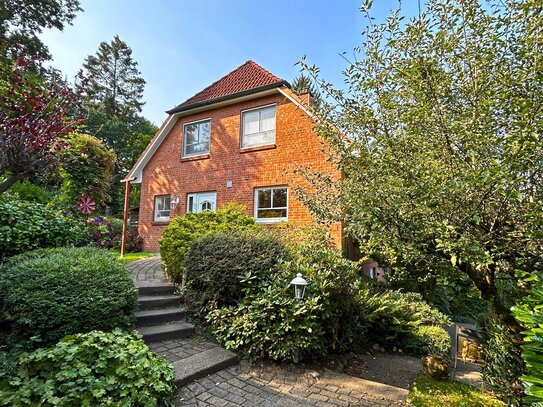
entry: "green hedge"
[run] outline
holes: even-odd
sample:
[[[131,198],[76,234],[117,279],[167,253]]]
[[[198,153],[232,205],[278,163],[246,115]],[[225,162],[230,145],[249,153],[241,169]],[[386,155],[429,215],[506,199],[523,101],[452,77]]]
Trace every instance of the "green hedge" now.
[[[296,361],[325,355],[331,352],[344,352],[350,350],[356,350],[364,336],[367,317],[360,309],[356,294],[361,287],[363,280],[357,277],[356,264],[342,258],[338,252],[331,250],[324,250],[320,256],[320,263],[285,263],[266,281],[254,280],[246,291],[246,297],[237,307],[226,307],[212,311],[207,318],[213,328],[213,332],[220,342],[229,349],[237,350],[254,357],[265,356],[277,360],[291,360]],[[299,271],[311,283],[304,300],[295,300],[290,282]]]
[[[184,272],[184,261],[186,253],[192,243],[197,239],[205,235],[221,231],[227,231],[243,229],[255,227],[255,222],[253,218],[245,214],[245,208],[235,204],[231,203],[225,207],[214,212],[208,211],[197,213],[188,213],[184,216],[174,218],[166,228],[160,240],[160,252],[167,276],[175,283],[182,283]]]
[[[129,273],[113,254],[101,249],[93,248],[58,248],[54,249],[41,249],[13,257],[0,269],[0,321],[3,331],[7,332],[7,342],[12,346],[18,344],[28,348],[55,343],[65,335],[96,330],[108,331],[114,328],[129,328],[133,326],[133,315],[137,306],[137,292]]]
[[[0,264],[5,258],[31,250],[44,247],[56,247],[83,244],[88,238],[85,223],[78,217],[63,214],[44,204],[1,197],[0,202]]]
[[[172,389],[173,370],[170,364],[150,351],[139,336],[115,330],[110,333],[98,331],[68,336],[52,347],[39,349],[29,353],[23,353],[18,357],[15,374],[0,377],[0,405],[11,406],[145,406],[172,405]]]
[[[221,232],[205,236],[193,242],[188,251],[185,258],[185,264],[187,275],[187,284],[183,292],[185,303],[189,311],[199,316],[212,304],[219,307],[234,305],[244,297],[244,287],[253,280],[267,280],[269,275],[276,267],[279,262],[288,260],[289,255],[281,241],[276,237],[264,231],[236,231],[232,233]]]

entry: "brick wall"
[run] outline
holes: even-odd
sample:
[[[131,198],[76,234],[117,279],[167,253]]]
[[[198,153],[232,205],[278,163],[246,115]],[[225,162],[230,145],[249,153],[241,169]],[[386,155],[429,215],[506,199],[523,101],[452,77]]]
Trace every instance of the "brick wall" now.
[[[294,192],[296,186],[307,186],[301,177],[291,172],[298,164],[339,178],[339,173],[333,164],[327,161],[329,152],[320,137],[314,133],[312,120],[299,108],[281,94],[277,94],[180,118],[143,170],[140,205],[139,230],[144,240],[144,250],[158,251],[158,241],[166,225],[153,222],[154,196],[165,194],[177,194],[181,200],[170,217],[186,214],[187,193],[216,191],[218,209],[233,200],[246,206],[250,215],[254,214],[254,188],[283,185],[288,185],[288,222],[294,224],[311,224],[312,217],[302,203],[296,199]],[[241,110],[267,105],[276,103],[276,146],[240,151],[240,132]],[[182,137],[183,123],[211,118],[211,140],[209,157],[195,159],[182,159]],[[337,245],[341,246],[342,232],[340,224],[331,225],[331,235]],[[232,187],[227,189],[227,181],[232,181]]]

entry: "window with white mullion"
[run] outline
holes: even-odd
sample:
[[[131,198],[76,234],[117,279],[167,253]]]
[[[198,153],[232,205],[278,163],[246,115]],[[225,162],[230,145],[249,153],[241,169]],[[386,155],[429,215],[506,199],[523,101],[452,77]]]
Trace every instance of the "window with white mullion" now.
[[[274,105],[256,109],[254,109],[242,112],[242,134],[241,147],[244,148],[273,144],[275,143],[276,113],[275,105]]]
[[[211,121],[210,119],[197,122],[188,123],[183,126],[183,157],[197,156],[198,155],[209,154],[210,146],[210,139]]]
[[[170,205],[171,199],[170,195],[160,195],[155,197],[154,217],[154,221],[161,222],[166,222],[170,220]]]
[[[255,218],[260,222],[274,222],[283,221],[288,219],[288,191],[287,187],[271,187],[267,188],[260,188],[255,190]]]

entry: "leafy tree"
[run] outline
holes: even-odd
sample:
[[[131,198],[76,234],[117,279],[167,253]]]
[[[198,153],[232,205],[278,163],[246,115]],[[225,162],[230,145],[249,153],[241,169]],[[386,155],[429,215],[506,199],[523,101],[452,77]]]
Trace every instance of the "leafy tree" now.
[[[510,313],[513,297],[523,291],[523,281],[518,276],[520,272],[530,273],[543,268],[543,64],[543,16],[541,3],[533,0],[489,1],[484,4],[454,0],[429,0],[420,15],[406,22],[399,11],[394,11],[384,23],[376,24],[369,14],[372,1],[366,1],[362,9],[370,19],[358,57],[344,72],[347,89],[339,90],[321,79],[317,68],[301,61],[303,67],[332,101],[319,105],[320,132],[334,147],[344,178],[336,192],[325,197],[344,210],[337,217],[346,222],[349,231],[360,243],[362,251],[394,269],[399,274],[417,270],[422,273],[453,267],[468,276],[486,300],[490,301],[499,318],[519,340],[520,325]],[[319,198],[306,193],[304,199],[312,209]],[[330,186],[329,180],[324,177],[321,184]]]
[[[140,112],[143,105],[142,99],[145,81],[140,75],[141,74],[137,67],[137,62],[133,60],[131,48],[116,35],[111,42],[102,42],[96,54],[87,57],[83,66],[86,77],[90,78],[86,90],[86,94],[91,105],[103,108],[109,118],[124,119],[131,117],[133,113]]]
[[[91,197],[98,207],[103,207],[108,200],[110,187],[113,180],[116,158],[114,151],[105,147],[103,143],[98,139],[92,136],[85,134],[73,134],[67,141],[65,147],[62,152],[62,168],[61,175],[63,180],[62,187],[62,199],[69,204],[70,208],[74,208],[79,198],[84,195]]]
[[[19,57],[14,61],[0,62],[0,195],[17,181],[37,173],[50,171],[57,161],[57,151],[62,148],[61,138],[73,130],[79,123],[69,117],[69,113],[78,106],[79,95],[67,87],[53,72],[47,79],[37,74],[36,70],[42,59],[31,56],[23,49],[19,49]]]
[[[75,17],[77,12],[81,10],[79,0],[3,0],[0,4],[0,41],[6,43],[8,52],[14,44],[23,44],[28,48],[31,53],[38,54],[47,59],[50,58],[46,47],[37,36],[45,28],[55,28],[62,30],[66,25],[71,23]]]

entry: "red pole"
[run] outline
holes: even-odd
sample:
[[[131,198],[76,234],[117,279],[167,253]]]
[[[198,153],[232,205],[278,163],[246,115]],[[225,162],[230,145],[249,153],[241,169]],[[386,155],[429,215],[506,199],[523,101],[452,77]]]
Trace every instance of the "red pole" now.
[[[129,207],[130,199],[130,194],[131,182],[136,178],[126,179],[121,182],[125,182],[125,189],[124,210],[123,223],[122,236],[120,252],[120,257],[123,258],[124,256],[126,242],[127,236]]]

